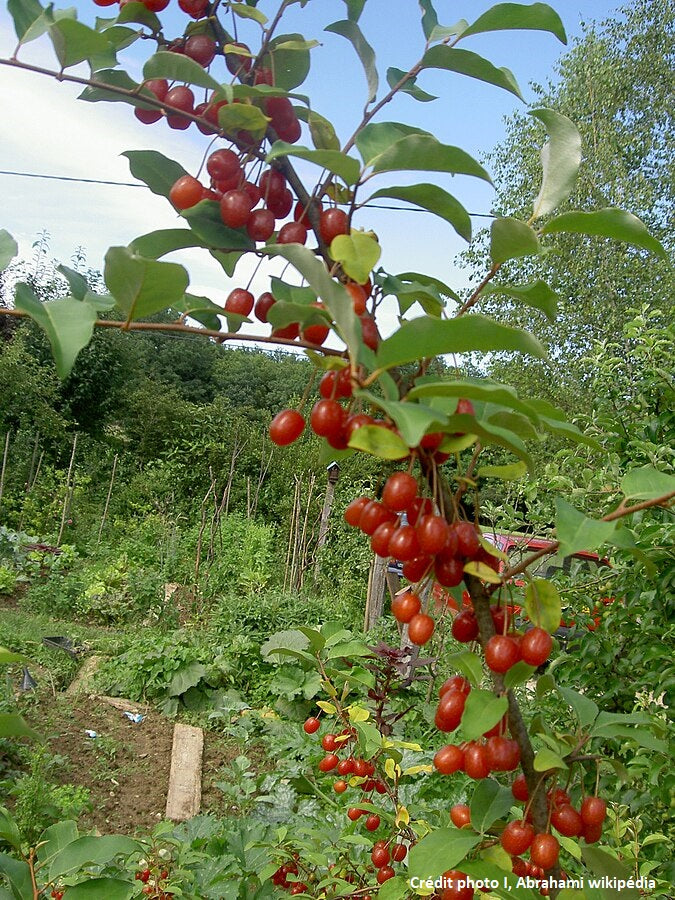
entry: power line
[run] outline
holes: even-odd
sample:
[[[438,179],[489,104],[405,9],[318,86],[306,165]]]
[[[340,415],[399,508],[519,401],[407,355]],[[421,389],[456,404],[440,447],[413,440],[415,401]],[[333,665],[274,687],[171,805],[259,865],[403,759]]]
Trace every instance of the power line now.
[[[91,179],[35,173],[20,172],[5,170],[0,170],[0,175],[5,175],[18,177],[37,178],[77,183],[94,184],[139,188],[146,187],[141,184],[95,179]],[[382,204],[368,203],[365,208],[371,208],[396,211],[404,210],[409,212],[424,213],[430,212],[429,210],[413,207],[405,207]],[[495,214],[483,214],[470,212],[469,215],[475,218],[495,218]]]

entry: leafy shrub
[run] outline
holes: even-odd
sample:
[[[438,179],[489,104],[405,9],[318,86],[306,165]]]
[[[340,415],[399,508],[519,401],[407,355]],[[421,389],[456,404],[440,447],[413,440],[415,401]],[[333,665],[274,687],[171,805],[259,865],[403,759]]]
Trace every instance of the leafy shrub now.
[[[0,565],[0,594],[4,594],[8,595],[12,594],[16,586],[17,576],[10,568],[4,565]]]

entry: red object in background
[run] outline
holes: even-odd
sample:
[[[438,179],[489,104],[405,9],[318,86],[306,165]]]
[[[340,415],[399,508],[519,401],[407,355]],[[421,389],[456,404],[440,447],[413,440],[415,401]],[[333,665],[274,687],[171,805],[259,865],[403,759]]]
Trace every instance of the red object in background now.
[[[582,551],[564,558],[561,562],[555,558],[554,543],[548,540],[516,534],[506,535],[487,532],[483,534],[484,538],[509,557],[508,563],[500,560],[499,570],[500,574],[510,567],[516,565],[534,552],[551,548],[551,554],[541,557],[530,570],[530,574],[536,577],[547,578],[559,571],[568,575],[575,571],[589,571],[602,566],[610,566],[609,561],[594,553]],[[439,584],[434,583],[433,595],[437,606],[446,605],[453,615],[460,611],[457,600]],[[589,630],[595,630],[600,623],[600,609],[596,606],[592,613],[594,619],[588,626]],[[462,609],[472,608],[469,593],[465,589],[462,594]],[[518,605],[508,605],[507,609],[512,616],[522,615],[522,607]],[[561,618],[560,628],[569,629],[576,624],[574,620]],[[526,583],[522,576],[516,576],[512,583],[519,587],[525,588]],[[604,605],[612,604],[614,597],[603,597],[600,602]]]

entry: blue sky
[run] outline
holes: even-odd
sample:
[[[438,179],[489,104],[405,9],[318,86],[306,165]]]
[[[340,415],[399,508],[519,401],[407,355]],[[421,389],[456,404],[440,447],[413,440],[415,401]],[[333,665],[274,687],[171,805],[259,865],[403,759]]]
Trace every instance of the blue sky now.
[[[163,122],[151,127],[141,125],[124,104],[84,104],[76,99],[78,90],[45,77],[0,67],[4,101],[0,170],[118,181],[131,181],[122,150],[154,148],[181,162],[188,171],[196,171],[209,140],[192,128],[185,132],[171,131]],[[16,236],[25,254],[39,231],[45,228],[51,235],[52,254],[66,262],[80,244],[84,246],[90,266],[101,268],[107,246],[127,243],[144,232],[179,225],[168,203],[141,189],[1,176],[5,227]],[[477,157],[491,150],[504,134],[503,118],[523,106],[512,93],[448,72],[426,71],[418,84],[440,99],[424,105],[403,94],[380,113],[378,121],[402,121],[430,130],[443,142],[459,146]],[[312,51],[313,69],[302,91],[312,95],[314,108],[333,121],[343,141],[359,121],[365,97],[365,81],[359,60],[345,39],[323,31],[326,24],[346,16],[342,0],[310,0],[306,7],[291,6],[282,32],[298,31],[322,44]],[[451,261],[466,245],[447,224],[424,213],[364,211],[354,224],[376,230],[383,248],[382,264],[390,271],[423,270],[461,288],[466,278]],[[387,67],[409,68],[420,56],[424,43],[416,0],[368,0],[360,25],[375,49],[382,88]],[[527,102],[533,97],[529,82],[546,83],[565,48],[551,33],[505,32],[472,36],[460,44],[513,71]],[[248,280],[248,263],[244,261],[231,284],[216,265],[196,251],[181,255],[191,274],[191,290],[222,301],[230,289]],[[553,4],[560,14],[570,41],[581,32],[581,21],[602,20],[612,15],[619,4],[602,0],[568,0]],[[437,182],[459,198],[471,212],[489,213],[493,189],[473,178],[441,176]],[[472,21],[493,4],[481,1],[436,0],[439,22],[449,25],[461,17]],[[52,68],[54,57],[49,42],[42,39],[22,49],[19,58]],[[16,42],[6,8],[0,10],[0,55],[9,57]],[[77,0],[78,17],[89,23],[108,11]],[[186,18],[176,11],[170,15],[167,33],[179,34]],[[139,46],[135,44],[130,57],[133,76],[140,72]],[[239,37],[253,40],[254,30],[247,22]],[[253,287],[261,291],[266,288],[264,273],[259,273]],[[277,4],[263,0],[258,7],[268,14]],[[318,170],[303,164],[306,175]],[[389,183],[404,183],[397,175]]]

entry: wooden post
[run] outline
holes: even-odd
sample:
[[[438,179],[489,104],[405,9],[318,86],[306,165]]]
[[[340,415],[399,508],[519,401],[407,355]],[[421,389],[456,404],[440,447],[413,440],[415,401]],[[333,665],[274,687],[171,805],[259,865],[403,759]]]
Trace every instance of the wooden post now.
[[[56,543],[56,547],[60,545],[71,500],[74,486],[71,481],[78,436],[79,435],[75,434],[67,476],[66,493],[63,506],[60,526]]]
[[[112,493],[115,477],[118,460],[118,455],[116,452],[114,458],[111,477],[109,487],[102,517],[98,533],[97,544],[100,544],[102,533],[106,520]]]
[[[308,521],[311,507],[312,496],[316,479],[316,475],[312,474],[310,480],[304,519],[299,544],[299,562],[297,574],[297,582],[295,586],[298,590],[302,588],[304,580],[304,573],[307,566]]]
[[[340,472],[340,468],[337,462],[332,462],[327,468],[328,477],[325,497],[322,509],[316,548],[316,560],[314,577],[317,582],[320,572],[320,552],[325,543],[328,531],[328,525],[334,498],[335,487],[339,477]]]
[[[386,574],[387,560],[376,555],[371,562],[371,569],[369,577],[368,594],[366,604],[366,615],[364,623],[364,630],[368,631],[374,626],[382,615],[384,596],[386,584]]]
[[[4,484],[10,437],[10,431],[8,430],[6,434],[2,464],[0,472],[0,504],[1,506],[4,489]]]
[[[199,595],[199,578],[203,537],[206,525],[206,509],[209,497],[212,491],[215,491],[215,478],[211,483],[201,505],[201,519],[196,552],[195,568],[194,589],[195,596]]]

